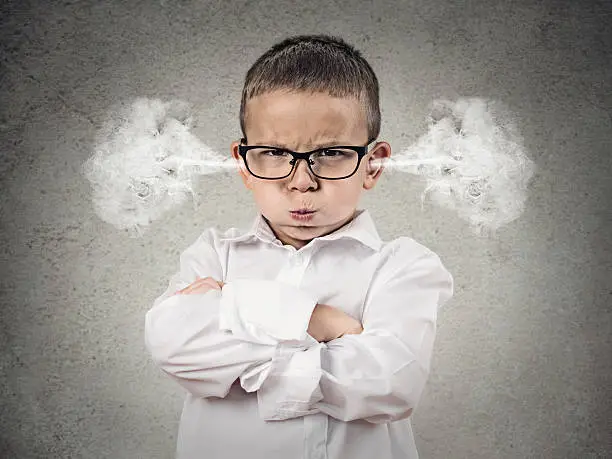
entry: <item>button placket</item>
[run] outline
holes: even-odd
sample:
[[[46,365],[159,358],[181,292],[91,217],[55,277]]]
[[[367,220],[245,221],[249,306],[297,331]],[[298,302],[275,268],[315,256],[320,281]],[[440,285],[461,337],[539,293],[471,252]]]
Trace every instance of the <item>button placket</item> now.
[[[298,286],[301,284],[307,264],[307,260],[306,256],[302,253],[293,253],[290,262],[290,276],[293,281],[293,285]]]
[[[277,276],[276,280],[298,287],[301,283],[307,262],[304,254],[295,251],[290,254],[286,263]]]

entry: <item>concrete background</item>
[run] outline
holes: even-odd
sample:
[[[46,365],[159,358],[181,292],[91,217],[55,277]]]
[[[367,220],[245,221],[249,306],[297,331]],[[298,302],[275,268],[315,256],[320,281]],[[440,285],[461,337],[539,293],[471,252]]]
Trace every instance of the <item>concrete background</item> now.
[[[418,199],[424,184],[409,176],[388,173],[364,199],[385,239],[407,234],[438,252],[456,278],[456,296],[441,313],[430,381],[413,423],[421,458],[611,458],[612,308],[610,205],[612,186],[611,3],[602,1],[406,1],[350,2],[345,0],[304,2],[248,1],[82,1],[2,1],[0,65],[1,313],[0,458],[171,458],[184,393],[151,364],[143,343],[144,314],[178,267],[178,255],[210,224],[224,229],[249,223],[254,215],[253,203],[236,175],[205,178],[199,188],[206,201],[195,214],[189,204],[154,224],[142,239],[133,239],[98,219],[92,209],[89,184],[78,169],[90,155],[93,137],[111,103],[142,96],[193,101],[200,119],[194,132],[216,150],[229,153],[229,142],[240,137],[238,115],[243,75],[259,55],[280,39],[299,33],[339,34],[363,52],[379,76],[382,96],[382,133],[397,153],[424,132],[428,104],[437,97],[477,96],[500,99],[519,115],[521,131],[537,167],[524,215],[491,238],[478,238],[453,214],[429,205],[421,212]]]

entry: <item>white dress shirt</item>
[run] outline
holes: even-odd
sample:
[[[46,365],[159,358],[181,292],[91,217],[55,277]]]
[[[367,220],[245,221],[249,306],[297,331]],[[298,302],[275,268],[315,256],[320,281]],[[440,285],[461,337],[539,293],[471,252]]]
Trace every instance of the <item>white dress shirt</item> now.
[[[416,407],[427,380],[434,341],[438,308],[453,296],[453,279],[436,254],[407,236],[383,244],[368,211],[359,209],[354,220],[328,236],[316,238],[299,250],[279,242],[260,213],[249,231],[208,229],[180,255],[180,271],[173,276],[166,291],[155,302],[145,317],[145,342],[155,364],[188,391],[181,416],[176,453],[176,459],[418,459],[409,416]],[[317,302],[337,307],[362,322],[363,332],[319,344],[307,331],[310,317]],[[199,294],[173,294],[203,276],[226,282],[222,289]]]

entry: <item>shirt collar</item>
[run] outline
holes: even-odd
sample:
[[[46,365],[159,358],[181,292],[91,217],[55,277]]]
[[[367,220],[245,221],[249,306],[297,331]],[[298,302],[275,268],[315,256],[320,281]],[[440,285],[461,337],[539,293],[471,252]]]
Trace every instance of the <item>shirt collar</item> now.
[[[361,209],[356,211],[356,216],[347,224],[341,228],[325,236],[314,238],[319,241],[331,241],[346,238],[355,240],[378,252],[383,244],[377,231],[374,223],[368,210]],[[279,242],[262,214],[259,212],[249,229],[245,232],[234,236],[222,237],[220,240],[230,242],[244,242],[258,240],[279,245]]]

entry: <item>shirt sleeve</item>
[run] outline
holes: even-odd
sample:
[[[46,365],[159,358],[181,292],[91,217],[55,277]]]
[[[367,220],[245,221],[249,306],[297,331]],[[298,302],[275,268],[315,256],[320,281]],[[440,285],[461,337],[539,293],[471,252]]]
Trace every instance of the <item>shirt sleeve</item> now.
[[[260,296],[272,286],[263,281],[237,281],[226,284],[221,291],[212,290],[203,294],[189,294],[173,295],[176,290],[183,288],[195,281],[197,277],[212,277],[217,280],[222,280],[223,272],[219,256],[215,248],[213,232],[206,232],[180,256],[180,270],[171,278],[167,290],[155,300],[145,317],[145,345],[155,363],[169,376],[194,395],[204,397],[225,397],[238,377],[247,390],[258,387],[273,368],[273,362],[282,357],[304,350],[318,342],[306,333],[311,313],[317,302],[303,293],[293,296],[286,286],[278,286],[276,290],[272,289],[272,295]],[[295,314],[284,317],[283,324],[272,314],[257,316],[258,303],[266,304],[269,311],[279,310],[279,302],[287,301],[286,295],[292,295]],[[251,311],[242,315],[236,314],[236,302],[242,305],[241,310]],[[248,295],[250,289],[254,289],[254,295]]]
[[[453,296],[453,279],[436,254],[428,250],[415,257],[413,244],[401,244],[373,279],[365,302],[362,323],[364,331],[358,335],[347,335],[319,346],[313,346],[296,356],[278,363],[263,383],[258,392],[258,403],[261,417],[266,420],[282,420],[321,412],[343,421],[363,419],[372,423],[386,423],[409,417],[417,406],[428,377],[436,330],[437,310]],[[309,386],[312,392],[294,389]]]

